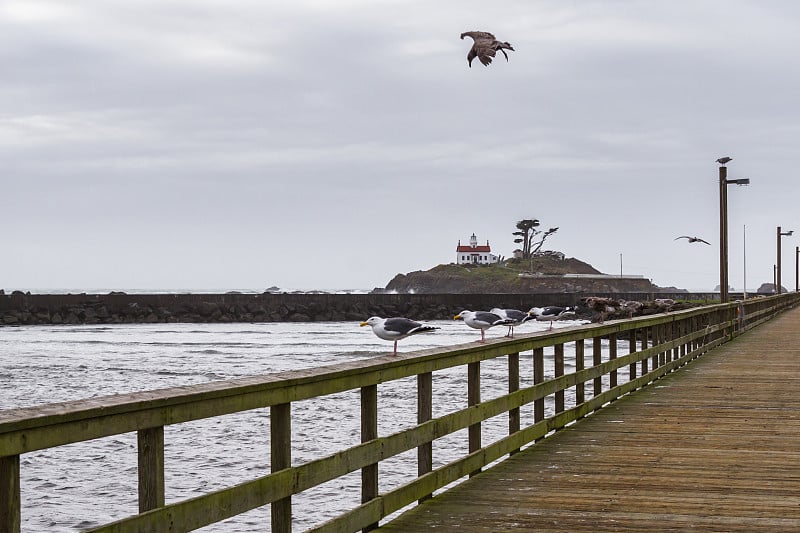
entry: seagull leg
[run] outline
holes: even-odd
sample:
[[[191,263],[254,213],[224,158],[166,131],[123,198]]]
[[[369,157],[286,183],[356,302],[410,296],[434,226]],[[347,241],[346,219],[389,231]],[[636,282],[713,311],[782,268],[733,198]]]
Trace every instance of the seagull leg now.
[[[481,343],[485,343],[485,330],[483,329],[481,329]]]
[[[550,325],[548,329],[548,331],[552,330],[553,328],[553,321],[550,321]]]
[[[394,351],[393,355],[397,356],[397,340],[395,340],[394,343]]]

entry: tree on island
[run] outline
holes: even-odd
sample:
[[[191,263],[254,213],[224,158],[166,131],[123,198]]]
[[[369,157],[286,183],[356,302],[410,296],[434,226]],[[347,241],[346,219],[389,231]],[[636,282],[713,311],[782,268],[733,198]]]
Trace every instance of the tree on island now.
[[[549,228],[547,231],[535,229],[540,225],[539,219],[524,219],[516,222],[516,227],[519,231],[511,233],[517,237],[513,242],[517,244],[522,244],[522,259],[530,259],[539,252],[547,238],[558,230],[558,227]],[[541,236],[537,242],[533,241],[539,235]]]

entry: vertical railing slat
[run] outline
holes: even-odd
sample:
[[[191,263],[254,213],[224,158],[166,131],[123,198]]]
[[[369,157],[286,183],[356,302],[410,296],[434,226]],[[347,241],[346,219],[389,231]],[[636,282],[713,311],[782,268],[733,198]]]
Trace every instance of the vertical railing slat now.
[[[628,346],[629,344],[629,353],[633,353],[636,352],[637,336],[636,331],[638,330],[634,329],[629,332]],[[629,381],[633,381],[636,377],[636,362],[629,364]]]
[[[559,343],[554,345],[554,377],[559,377],[564,375],[564,343]],[[565,391],[562,389],[555,393],[555,412],[560,413],[564,411],[565,407]]]
[[[533,351],[532,364],[533,362],[533,380],[534,384],[538,384],[544,382],[544,348],[535,348]],[[534,401],[534,423],[544,420],[545,410],[545,401],[543,397]]]
[[[164,426],[142,429],[137,432],[138,454],[139,506],[139,512],[142,513],[159,507],[163,507],[165,503],[164,466]]]
[[[19,533],[21,526],[20,470],[20,455],[7,456],[0,457],[0,533]]]
[[[511,393],[518,391],[520,387],[520,363],[519,352],[508,354],[508,392]],[[520,407],[509,409],[509,419],[508,421],[509,435],[516,433],[520,430]],[[520,450],[512,450],[511,455]]]
[[[361,442],[364,443],[372,440],[378,438],[377,384],[361,387]],[[362,487],[362,496],[361,500],[362,504],[378,497],[378,462],[366,466],[361,469]],[[378,524],[374,523],[365,527],[362,531],[366,532],[377,528]]]
[[[617,358],[617,336],[616,332],[609,335],[609,360],[613,360]],[[610,388],[615,388],[618,384],[618,370],[611,370],[609,378],[609,382]]]
[[[271,452],[270,467],[272,473],[291,467],[291,407],[289,403],[274,405],[270,407],[270,446]],[[271,532],[276,533],[291,533],[291,524],[292,516],[291,497],[275,501],[271,505]]]
[[[593,337],[593,366],[599,366],[602,362],[602,339],[599,337]],[[599,396],[602,392],[602,378],[598,377],[593,379],[593,396]]]
[[[480,391],[480,361],[468,363],[468,389],[467,393],[468,399],[468,406],[479,405],[481,396]],[[479,422],[469,426],[468,431],[468,439],[469,453],[480,450],[481,446],[481,423]],[[470,473],[470,477],[474,476],[482,470],[478,469]]]
[[[418,395],[417,402],[417,417],[418,425],[432,419],[432,372],[427,372],[417,375],[417,382]],[[418,461],[418,476],[422,476],[432,471],[432,441],[419,445],[417,449]],[[419,499],[419,504],[431,498],[433,494],[428,494]]]
[[[585,369],[585,346],[584,339],[580,339],[575,342],[575,368],[577,373],[578,372]],[[575,400],[576,406],[585,402],[585,383],[582,381],[576,384]]]

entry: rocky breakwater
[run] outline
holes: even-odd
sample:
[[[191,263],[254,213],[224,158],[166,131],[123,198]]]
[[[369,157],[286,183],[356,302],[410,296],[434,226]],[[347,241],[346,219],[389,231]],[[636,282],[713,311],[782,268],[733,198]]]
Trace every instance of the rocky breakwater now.
[[[450,304],[431,298],[400,295],[306,294],[210,294],[130,295],[122,293],[99,295],[84,294],[52,295],[29,294],[16,291],[10,295],[0,295],[0,325],[79,324],[169,323],[178,322],[198,323],[257,322],[361,321],[371,316],[412,316],[424,320],[452,317],[452,308],[461,304]]]

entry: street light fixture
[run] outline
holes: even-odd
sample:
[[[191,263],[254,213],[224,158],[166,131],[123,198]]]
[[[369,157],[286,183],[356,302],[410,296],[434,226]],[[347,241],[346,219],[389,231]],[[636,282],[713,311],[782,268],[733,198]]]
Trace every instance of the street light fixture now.
[[[729,300],[728,293],[729,289],[728,276],[728,239],[727,206],[727,185],[733,184],[738,185],[749,185],[750,179],[740,179],[728,180],[726,164],[733,159],[729,157],[722,157],[716,160],[720,164],[719,171],[720,218],[720,301],[726,304]]]
[[[776,294],[781,294],[781,236],[790,236],[793,234],[793,230],[785,232],[781,232],[781,226],[778,225],[776,239],[777,237],[777,250],[776,273],[776,283],[775,290]]]
[[[796,292],[800,292],[800,246],[796,246]]]

